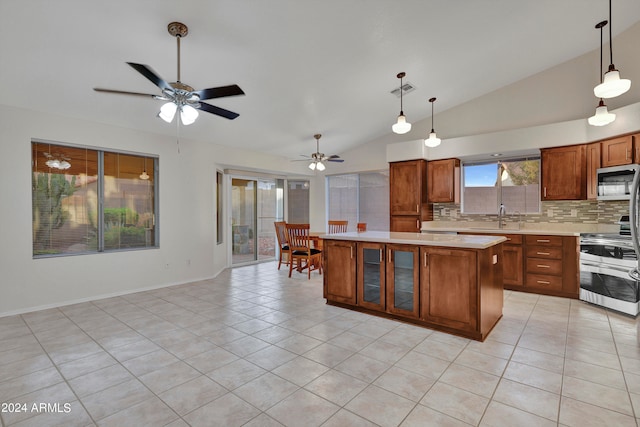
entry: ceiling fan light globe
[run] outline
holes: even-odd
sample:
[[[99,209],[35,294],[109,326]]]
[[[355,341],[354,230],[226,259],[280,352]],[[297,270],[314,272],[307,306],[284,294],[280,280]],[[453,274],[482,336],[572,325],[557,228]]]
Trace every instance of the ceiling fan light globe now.
[[[619,71],[615,69],[613,69],[604,74],[603,82],[594,88],[594,95],[599,98],[614,98],[626,92],[630,89],[631,83],[630,79],[621,79]]]
[[[318,162],[317,166],[316,167],[317,170],[320,171],[324,171],[326,169],[325,165],[321,162]]]
[[[441,139],[437,137],[435,132],[431,132],[428,138],[424,140],[426,146],[431,148],[439,146],[441,143]]]
[[[607,106],[602,103],[596,108],[595,115],[588,118],[588,123],[593,126],[604,126],[615,121],[616,115],[608,112]]]
[[[195,122],[195,121],[198,117],[199,114],[197,110],[193,107],[189,105],[185,105],[181,107],[181,111],[180,115],[183,125],[189,125]]]
[[[175,103],[171,102],[167,102],[162,106],[158,115],[161,119],[168,123],[171,123],[174,117],[177,110],[177,106]]]
[[[64,170],[68,169],[72,166],[71,165],[68,161],[64,160],[62,160],[59,165],[59,169]]]
[[[401,113],[398,117],[397,122],[393,125],[392,126],[392,131],[397,134],[404,134],[410,131],[412,126],[411,123],[406,122],[406,117],[402,114]]]
[[[310,167],[308,168],[312,170],[312,171],[316,169],[316,162],[311,162],[313,163],[310,163],[308,167]]]

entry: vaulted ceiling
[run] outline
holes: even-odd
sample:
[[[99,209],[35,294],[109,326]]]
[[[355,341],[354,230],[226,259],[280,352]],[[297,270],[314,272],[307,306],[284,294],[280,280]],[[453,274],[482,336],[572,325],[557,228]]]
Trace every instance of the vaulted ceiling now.
[[[159,94],[159,90],[125,63],[135,62],[149,65],[167,81],[176,81],[176,41],[167,31],[167,23],[181,21],[189,27],[189,35],[182,40],[182,81],[198,89],[238,83],[247,96],[218,99],[210,103],[241,114],[235,121],[203,113],[194,125],[178,129],[182,137],[266,152],[292,158],[315,151],[314,133],[323,133],[322,151],[334,154],[389,134],[400,107],[399,99],[389,92],[400,85],[395,75],[402,70],[416,90],[404,97],[404,112],[414,122],[431,116],[429,97],[437,96],[436,111],[444,111],[598,48],[599,44],[594,24],[609,17],[607,0],[548,0],[526,1],[500,0],[319,0],[116,0],[97,2],[82,0],[7,0],[0,2],[0,103],[172,136],[178,132],[175,124],[168,124],[155,117],[162,103],[156,100],[93,92],[93,87]],[[613,0],[614,36],[640,20],[640,3],[636,0]]]

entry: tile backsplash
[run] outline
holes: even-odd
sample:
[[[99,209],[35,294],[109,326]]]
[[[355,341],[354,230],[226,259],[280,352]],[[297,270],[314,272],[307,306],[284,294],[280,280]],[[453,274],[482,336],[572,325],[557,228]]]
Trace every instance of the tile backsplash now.
[[[615,224],[621,216],[629,214],[629,201],[610,201],[581,200],[577,201],[541,201],[541,214],[528,214],[520,216],[523,223],[561,223],[604,224]],[[484,214],[461,214],[460,209],[460,204],[450,203],[433,203],[434,221],[485,222],[495,222],[497,218],[497,213],[492,215]],[[515,222],[519,220],[518,215],[507,211],[506,222]]]

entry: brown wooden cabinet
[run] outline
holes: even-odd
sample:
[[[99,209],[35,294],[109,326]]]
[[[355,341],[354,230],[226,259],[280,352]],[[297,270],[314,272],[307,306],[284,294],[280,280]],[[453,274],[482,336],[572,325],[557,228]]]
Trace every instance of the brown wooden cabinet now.
[[[502,243],[483,249],[466,249],[402,243],[325,239],[324,256],[325,265],[324,286],[326,303],[391,318],[398,319],[478,340],[484,340],[502,315],[503,299],[503,260]],[[345,288],[351,286],[351,291]]]
[[[542,188],[542,200],[586,200],[586,144],[578,145],[541,149],[541,160],[542,172],[541,176]]]
[[[457,203],[460,199],[460,160],[454,158],[431,161],[427,162],[427,199],[429,203]]]
[[[421,221],[428,221],[433,219],[432,205],[427,203],[427,161],[422,159],[390,163],[389,183],[390,187],[390,231],[419,232],[421,227]]]
[[[417,318],[419,305],[418,292],[419,283],[418,278],[418,247],[410,245],[388,244],[369,242],[358,242],[357,304],[362,307],[401,315],[405,317]]]
[[[640,164],[640,134],[635,134],[633,135],[632,136],[632,143],[634,156],[634,163]]]
[[[602,167],[601,156],[601,143],[595,143],[587,144],[586,151],[587,195],[587,199],[592,200],[597,200],[597,169]]]
[[[478,306],[477,289],[477,267],[476,252],[459,249],[431,248],[421,248],[421,309],[420,314],[422,319],[447,327],[466,330],[476,330],[478,320],[476,315]]]
[[[631,134],[626,136],[619,137],[606,140],[601,142],[602,163],[602,167],[619,166],[633,163],[633,142]]]
[[[386,300],[387,304],[386,311],[390,313],[401,315],[405,317],[414,318],[419,317],[419,247],[414,245],[392,244],[386,244],[387,259],[386,272]]]
[[[525,239],[526,249],[526,277],[525,288],[530,291],[573,298],[577,298],[579,293],[579,245],[577,237],[567,236],[527,235]]]
[[[508,239],[503,245],[503,279],[505,285],[509,285],[515,288],[522,287],[524,283],[523,254],[522,235],[512,235],[504,235]]]
[[[357,248],[355,242],[334,240],[325,240],[323,243],[323,260],[324,290],[323,294],[326,299],[348,304],[356,304],[356,276],[357,256],[356,252]]]

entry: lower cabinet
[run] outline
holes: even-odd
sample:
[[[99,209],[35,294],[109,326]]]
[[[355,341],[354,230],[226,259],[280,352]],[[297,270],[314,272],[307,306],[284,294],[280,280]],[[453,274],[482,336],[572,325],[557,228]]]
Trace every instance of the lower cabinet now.
[[[420,277],[421,282],[420,287],[421,303],[420,318],[447,327],[474,331],[477,327],[477,313],[478,309],[477,286],[477,261],[475,252],[466,250],[434,248],[421,248],[421,258],[422,262]]]
[[[503,244],[504,259],[503,268],[504,285],[509,285],[515,288],[522,287],[524,283],[523,254],[522,235],[505,235],[508,241]]]
[[[388,317],[400,319],[478,340],[484,340],[502,314],[503,298],[503,258],[502,243],[486,249],[464,249],[394,243],[344,241],[325,239],[324,254],[324,294],[328,303]]]
[[[328,240],[323,241],[323,265],[324,285],[323,294],[326,299],[348,304],[356,304],[356,268],[357,264],[356,243],[348,241]]]
[[[409,245],[360,242],[358,248],[357,305],[367,308],[417,318],[419,309],[418,290],[418,258],[419,252],[418,247]]]

